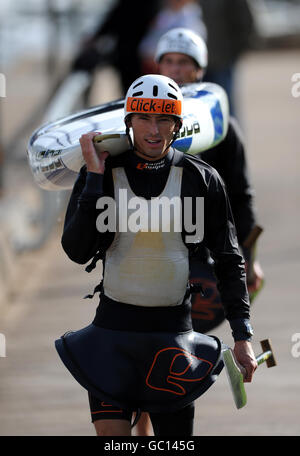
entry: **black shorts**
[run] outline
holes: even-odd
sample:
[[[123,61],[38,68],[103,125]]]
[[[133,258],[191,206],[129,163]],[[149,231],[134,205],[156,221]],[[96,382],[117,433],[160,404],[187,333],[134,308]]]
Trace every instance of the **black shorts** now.
[[[192,403],[182,409],[171,413],[149,413],[155,437],[164,435],[175,436],[181,435],[182,436],[193,436],[194,410],[194,403]],[[113,419],[119,419],[128,421],[132,424],[133,416],[133,412],[119,408],[104,402],[95,397],[90,392],[88,393],[91,415],[91,421],[94,422],[98,420]]]
[[[107,403],[94,396],[89,392],[88,393],[89,401],[91,414],[91,418],[92,422],[97,420],[112,419],[121,419],[126,420],[131,422],[133,413]]]

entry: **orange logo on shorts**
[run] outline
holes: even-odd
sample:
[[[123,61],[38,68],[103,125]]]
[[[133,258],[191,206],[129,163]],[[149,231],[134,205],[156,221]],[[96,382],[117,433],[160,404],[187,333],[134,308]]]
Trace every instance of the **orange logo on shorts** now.
[[[188,384],[192,382],[199,382],[205,377],[213,367],[212,363],[204,359],[198,357],[184,350],[177,347],[168,347],[157,352],[146,379],[147,386],[153,389],[170,393],[181,396],[185,395],[187,392],[181,383],[188,387]]]

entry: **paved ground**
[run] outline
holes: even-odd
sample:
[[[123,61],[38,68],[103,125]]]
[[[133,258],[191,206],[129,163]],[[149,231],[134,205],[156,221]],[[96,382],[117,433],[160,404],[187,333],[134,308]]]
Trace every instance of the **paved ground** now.
[[[266,276],[266,286],[253,306],[252,319],[255,330],[254,346],[256,353],[260,352],[259,340],[269,337],[272,340],[278,363],[273,369],[267,369],[265,365],[259,367],[252,384],[247,384],[248,404],[244,409],[236,411],[224,372],[216,383],[197,403],[195,435],[239,435],[243,436],[264,435],[300,435],[300,357],[292,357],[292,334],[300,333],[299,284],[299,189],[300,98],[293,98],[291,94],[291,76],[299,71],[299,51],[281,51],[248,55],[240,67],[240,100],[242,108],[241,120],[245,131],[252,176],[257,191],[257,208],[259,219],[265,230],[259,242],[259,257]],[[97,300],[82,300],[81,297],[91,290],[98,279],[99,271],[87,275],[82,266],[74,264],[64,255],[60,246],[61,223],[57,228],[48,244],[39,252],[24,256],[18,266],[21,294],[1,309],[0,332],[6,335],[7,358],[0,358],[0,435],[46,436],[95,435],[90,423],[86,392],[75,382],[60,362],[54,348],[54,340],[69,329],[78,329],[89,323],[97,305]],[[229,326],[225,323],[213,333],[232,345]]]

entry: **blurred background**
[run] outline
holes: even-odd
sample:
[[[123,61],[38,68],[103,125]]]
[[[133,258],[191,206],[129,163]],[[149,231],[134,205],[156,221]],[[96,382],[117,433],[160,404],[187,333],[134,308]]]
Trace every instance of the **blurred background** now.
[[[90,421],[87,395],[64,368],[55,352],[53,341],[68,330],[81,328],[90,323],[98,303],[96,297],[88,302],[81,299],[98,284],[101,271],[85,272],[84,267],[71,262],[62,251],[60,239],[69,191],[44,191],[36,185],[27,161],[26,148],[32,132],[42,124],[82,109],[122,97],[130,83],[143,72],[156,72],[152,58],[157,40],[162,33],[173,26],[189,24],[207,40],[210,60],[206,79],[223,84],[230,97],[231,107],[244,132],[248,161],[255,190],[258,222],[265,229],[258,243],[257,254],[265,274],[265,285],[252,307],[252,320],[255,331],[253,346],[258,355],[260,339],[271,338],[279,366],[272,369],[260,366],[251,385],[246,385],[248,404],[244,409],[236,411],[224,372],[209,392],[197,402],[195,435],[300,435],[300,393],[300,321],[299,290],[300,242],[299,238],[300,206],[299,152],[300,136],[300,68],[300,0],[248,0],[247,6],[252,18],[247,23],[240,9],[242,0],[157,1],[145,2],[126,0],[1,0],[0,10],[0,330],[2,345],[0,352],[0,435],[95,435]],[[229,327],[226,321],[213,332],[232,346]]]

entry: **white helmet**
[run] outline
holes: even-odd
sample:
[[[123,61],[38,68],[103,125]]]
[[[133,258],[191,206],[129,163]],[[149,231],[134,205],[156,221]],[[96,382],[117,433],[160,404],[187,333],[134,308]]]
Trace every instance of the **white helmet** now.
[[[174,116],[182,120],[182,111],[183,97],[180,89],[176,82],[166,76],[154,74],[150,74],[137,78],[131,85],[128,90],[125,98],[124,115],[125,120],[128,115],[136,113],[153,114],[162,114]]]
[[[185,28],[173,28],[164,34],[159,40],[156,50],[155,59],[158,63],[164,54],[171,53],[181,53],[187,55],[195,60],[198,66],[204,69],[207,67],[208,55],[207,47],[205,41],[198,35],[193,31],[189,29]]]

